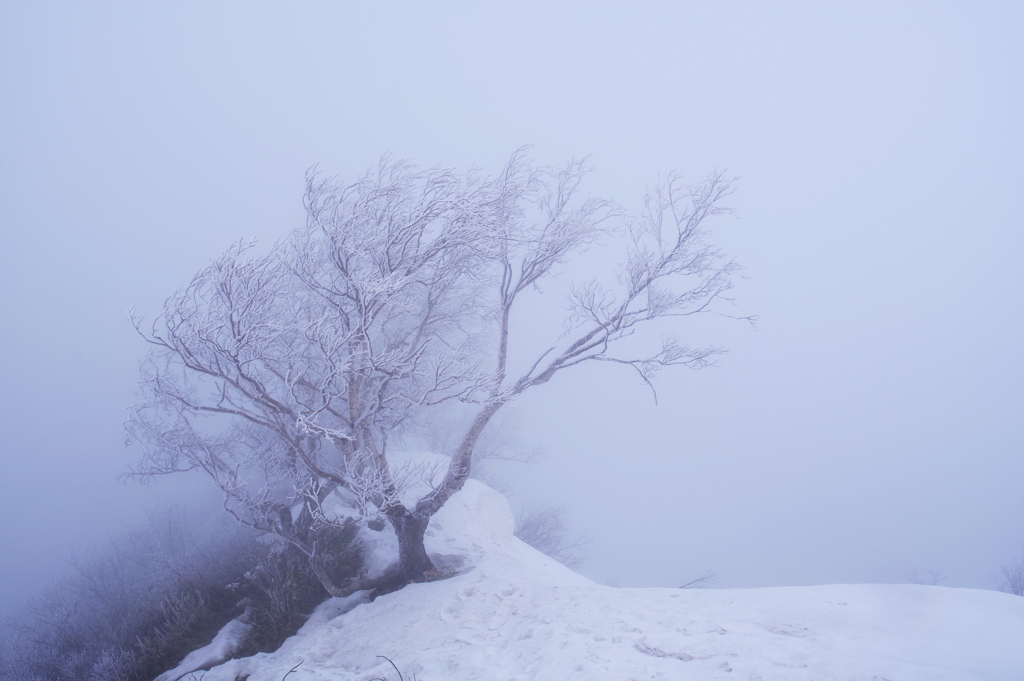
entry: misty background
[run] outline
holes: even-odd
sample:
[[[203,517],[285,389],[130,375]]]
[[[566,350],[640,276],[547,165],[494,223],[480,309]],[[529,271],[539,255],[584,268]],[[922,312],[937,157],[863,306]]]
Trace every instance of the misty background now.
[[[674,168],[695,179],[716,167],[741,177],[731,201],[738,219],[717,220],[716,239],[751,275],[735,289],[736,313],[760,315],[757,331],[740,322],[695,324],[694,333],[731,348],[715,369],[662,373],[657,408],[642,381],[611,366],[568,372],[519,402],[520,440],[546,452],[540,464],[497,466],[516,503],[564,504],[572,528],[594,537],[584,575],[625,586],[675,586],[713,567],[721,587],[905,581],[912,571],[943,570],[945,585],[994,589],[1000,566],[1024,555],[1023,422],[1024,202],[1024,6],[1016,3],[868,3],[832,8],[816,3],[501,3],[5,2],[0,14],[0,613],[13,610],[64,570],[65,561],[172,501],[210,502],[213,485],[186,474],[149,487],[116,481],[133,457],[120,429],[145,349],[124,314],[132,306],[151,319],[165,297],[232,242],[246,236],[269,244],[303,223],[304,172],[316,162],[327,173],[353,178],[389,151],[418,162],[495,171],[523,143],[549,164],[591,154],[590,191],[635,209],[644,187]]]

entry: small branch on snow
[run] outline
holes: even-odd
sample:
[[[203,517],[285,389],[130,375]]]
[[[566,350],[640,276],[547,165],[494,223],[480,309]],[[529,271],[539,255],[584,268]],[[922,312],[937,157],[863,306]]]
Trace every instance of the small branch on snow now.
[[[403,677],[401,672],[392,660],[391,660],[385,656],[377,655],[378,658],[384,659],[394,668],[396,672],[399,676],[399,681],[404,681],[404,677]],[[369,681],[389,681],[385,678],[381,677],[376,677]],[[410,680],[415,681],[415,679]]]
[[[712,656],[695,656],[685,653],[678,653],[668,652],[655,647],[646,645],[643,641],[635,643],[635,648],[640,652],[654,657],[665,658],[673,658],[682,661],[691,661],[695,659],[700,660],[708,659]]]
[[[293,667],[282,677],[282,681],[284,681],[288,676],[294,672],[303,664],[304,660],[301,660]]]

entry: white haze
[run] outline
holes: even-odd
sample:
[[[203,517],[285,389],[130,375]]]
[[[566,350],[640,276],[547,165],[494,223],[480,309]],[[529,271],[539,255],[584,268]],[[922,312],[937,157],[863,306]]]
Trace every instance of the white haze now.
[[[732,201],[739,219],[720,220],[719,242],[748,268],[732,312],[760,315],[759,329],[716,317],[693,324],[693,333],[731,348],[716,369],[664,373],[656,408],[646,387],[623,369],[569,371],[521,402],[522,440],[548,452],[539,465],[501,467],[522,502],[562,504],[573,527],[594,537],[587,576],[628,586],[674,586],[713,567],[722,587],[905,581],[910,571],[943,570],[946,585],[993,588],[1000,565],[1024,554],[1022,301],[1024,297],[1023,9],[1012,3],[861,3],[843,7],[810,3],[198,3],[4,3],[0,20],[0,612],[15,608],[56,574],[70,550],[84,550],[156,504],[210,493],[201,480],[184,477],[148,489],[115,481],[130,459],[120,429],[143,347],[124,316],[130,306],[152,316],[164,297],[235,239],[254,236],[268,244],[302,223],[303,174],[314,162],[330,173],[354,176],[388,150],[424,163],[495,169],[524,142],[548,163],[592,153],[591,191],[634,207],[645,184],[674,168],[694,177],[718,167],[742,177]]]

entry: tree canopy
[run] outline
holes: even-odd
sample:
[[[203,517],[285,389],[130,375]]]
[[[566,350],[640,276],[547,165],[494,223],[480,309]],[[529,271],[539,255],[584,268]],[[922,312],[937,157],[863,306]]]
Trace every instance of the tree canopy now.
[[[569,367],[605,361],[632,368],[645,383],[666,366],[705,367],[721,349],[716,346],[690,346],[670,331],[652,348],[626,339],[663,332],[662,324],[705,312],[728,293],[740,268],[709,241],[709,218],[729,212],[720,202],[731,192],[731,183],[718,172],[693,185],[672,174],[644,197],[643,209],[634,216],[607,200],[585,196],[580,185],[589,171],[583,159],[555,169],[538,165],[521,149],[497,176],[435,168],[425,170],[388,158],[353,183],[311,172],[306,178],[306,225],[259,256],[248,242],[235,243],[166,300],[162,314],[144,329],[140,317],[132,320],[152,348],[141,372],[141,402],[133,407],[126,427],[130,437],[146,446],[134,473],[143,477],[199,468],[224,492],[228,509],[244,524],[283,536],[307,554],[329,592],[339,596],[367,584],[334,585],[319,559],[315,538],[317,527],[388,520],[399,537],[399,557],[389,578],[403,583],[420,579],[434,567],[422,545],[428,520],[468,479],[479,437],[500,408]],[[510,351],[521,331],[514,316],[528,293],[598,241],[621,245],[624,253],[611,273],[571,285],[562,326],[550,330],[551,343],[516,372],[509,368]],[[411,506],[401,500],[410,479],[425,472],[392,465],[387,457],[397,434],[415,427],[424,412],[455,401],[473,410],[442,479]],[[349,512],[338,515],[326,502],[332,495],[345,499]]]

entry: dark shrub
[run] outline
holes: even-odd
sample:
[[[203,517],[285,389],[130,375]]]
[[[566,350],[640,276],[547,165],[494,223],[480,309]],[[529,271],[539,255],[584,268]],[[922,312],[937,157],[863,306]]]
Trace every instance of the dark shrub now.
[[[231,521],[214,522],[176,509],[152,520],[147,526],[112,541],[107,549],[87,560],[75,561],[69,574],[32,602],[25,615],[7,627],[0,645],[0,678],[21,681],[147,681],[176,666],[187,653],[210,642],[219,629],[249,606],[253,630],[239,655],[273,651],[302,624],[310,611],[327,596],[303,553],[273,536],[261,535]],[[355,527],[314,529],[317,548],[333,578],[341,582],[358,574],[362,555],[355,539]]]

